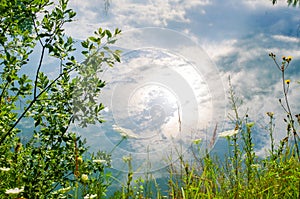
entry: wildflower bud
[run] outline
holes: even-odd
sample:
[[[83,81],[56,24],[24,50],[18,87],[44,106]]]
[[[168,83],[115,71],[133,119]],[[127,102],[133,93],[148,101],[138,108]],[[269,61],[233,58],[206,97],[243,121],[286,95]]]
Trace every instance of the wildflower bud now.
[[[286,60],[288,63],[292,60],[292,56],[288,56],[286,59]]]
[[[186,174],[189,174],[189,164],[187,162],[185,165],[185,170]]]
[[[288,142],[288,137],[286,137],[281,141],[284,142]]]
[[[198,145],[200,143],[202,139],[201,138],[199,139],[193,140],[193,144]]]
[[[275,58],[277,56],[271,52],[269,54],[270,57]]]
[[[245,125],[249,128],[249,129],[253,127],[255,123],[254,122],[250,122]]]
[[[267,112],[266,114],[270,117],[272,118],[274,115],[274,113],[272,112]]]
[[[78,157],[77,160],[77,161],[80,165],[83,161],[82,157]]]
[[[132,158],[131,156],[123,156],[123,158],[122,158],[125,163],[128,162],[129,162],[133,159]]]
[[[287,131],[290,131],[291,129],[291,125],[289,123],[287,126]]]
[[[74,174],[77,178],[80,174],[80,172],[79,171],[75,171]]]
[[[281,99],[279,99],[280,104],[281,103]]]
[[[290,84],[290,79],[288,79],[286,80],[285,81],[286,84]]]
[[[284,56],[282,57],[283,61],[286,61],[286,57]]]
[[[293,131],[293,135],[296,136],[297,136],[297,132],[295,131]]]
[[[88,180],[88,175],[84,174],[82,174],[81,179],[83,183],[86,183]]]

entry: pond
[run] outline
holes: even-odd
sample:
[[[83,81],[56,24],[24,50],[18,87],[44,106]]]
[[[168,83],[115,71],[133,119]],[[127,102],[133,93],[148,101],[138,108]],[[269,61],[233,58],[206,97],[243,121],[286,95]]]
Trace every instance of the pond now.
[[[201,140],[201,152],[211,151],[220,154],[224,153],[225,140],[217,138],[217,133],[234,128],[234,124],[227,117],[231,110],[228,99],[228,79],[229,75],[237,95],[244,101],[240,111],[243,116],[246,112],[254,123],[255,151],[263,157],[269,144],[265,127],[268,123],[266,112],[274,111],[276,121],[283,122],[284,113],[278,101],[282,96],[281,75],[268,55],[271,51],[279,57],[292,55],[294,58],[286,74],[291,81],[290,94],[290,101],[295,111],[299,106],[299,92],[294,92],[300,85],[296,83],[299,79],[300,13],[299,8],[288,7],[284,1],[272,6],[271,1],[265,0],[240,1],[236,0],[222,1],[212,0],[170,1],[147,0],[135,1],[131,0],[111,1],[107,10],[102,0],[78,0],[69,2],[77,13],[77,21],[66,27],[66,33],[80,40],[90,35],[99,27],[114,29],[119,28],[123,33],[113,48],[122,50],[122,62],[111,68],[104,68],[101,78],[107,82],[99,99],[106,107],[103,112],[105,123],[81,129],[74,124],[71,129],[86,138],[91,151],[105,150],[112,153],[112,167],[117,171],[126,173],[128,169],[123,157],[132,157],[133,171],[137,173],[157,172],[160,177],[159,171],[175,160],[167,159],[171,154],[182,153],[187,159],[192,157],[191,144],[196,140]],[[274,137],[278,141],[284,137],[285,132],[278,130]]]

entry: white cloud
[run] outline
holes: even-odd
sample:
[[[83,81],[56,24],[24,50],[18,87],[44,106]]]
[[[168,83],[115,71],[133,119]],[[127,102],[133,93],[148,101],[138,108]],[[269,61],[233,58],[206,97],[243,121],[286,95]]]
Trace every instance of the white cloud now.
[[[300,39],[296,37],[287,36],[283,35],[274,35],[271,37],[278,41],[289,42],[293,42],[297,43],[295,42],[300,42]]]
[[[212,0],[189,0],[187,1],[181,1],[184,7],[188,9],[191,8],[195,8],[197,6],[205,6],[210,5],[212,4]],[[172,0],[168,0],[171,2],[172,2]]]
[[[112,125],[114,131],[119,132],[122,137],[129,138],[137,139],[139,136],[132,131],[132,130],[121,127],[116,125]]]
[[[121,24],[119,25],[128,24],[133,25],[131,24],[146,26],[161,26],[166,27],[169,21],[177,21],[188,22],[188,19],[185,18],[185,9],[180,7],[176,4],[172,4],[168,1],[153,1],[141,3],[137,3],[129,2],[126,0],[120,0],[116,5],[112,7],[111,12],[116,18],[116,22]]]
[[[229,40],[224,40],[220,42],[208,41],[204,42],[202,45],[203,48],[209,56],[211,58],[214,60],[218,59],[224,56],[226,56],[233,53],[237,51],[235,45],[237,42],[237,40],[235,39],[231,39]]]
[[[287,1],[277,1],[277,2],[274,6],[271,1],[265,0],[267,1],[263,0],[243,0],[245,1],[240,1],[246,6],[248,7],[246,8],[253,9],[262,9],[274,7],[275,8],[279,8],[286,7],[289,5],[285,2]],[[232,0],[234,1],[236,0]]]
[[[70,5],[77,13],[77,19],[72,26],[67,26],[67,33],[81,39],[89,35],[100,26],[106,28],[113,28],[130,29],[140,27],[149,27],[153,26],[160,27],[167,27],[170,22],[189,23],[190,19],[186,16],[188,9],[206,6],[211,4],[211,0],[192,0],[188,1],[170,0],[166,1],[156,0],[142,0],[144,1],[124,0],[112,1],[107,16],[104,11],[104,4],[102,0],[90,0],[88,1],[82,0],[72,1],[71,0]],[[205,15],[205,9],[199,12]]]

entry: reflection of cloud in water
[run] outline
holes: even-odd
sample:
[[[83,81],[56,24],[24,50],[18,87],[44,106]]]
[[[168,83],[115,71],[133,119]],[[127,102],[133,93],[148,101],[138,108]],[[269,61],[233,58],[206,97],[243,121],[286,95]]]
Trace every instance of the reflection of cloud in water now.
[[[138,126],[141,131],[149,130],[152,131],[159,130],[162,124],[168,121],[172,115],[171,113],[177,110],[177,102],[175,97],[162,85],[158,85],[151,83],[147,85],[143,85],[137,88],[130,97],[128,104],[129,114],[129,118],[131,122]]]
[[[119,133],[120,133],[121,136],[125,138],[136,139],[140,137],[136,134],[132,132],[132,130],[121,127],[116,125],[112,125],[113,130]]]
[[[108,71],[105,76],[110,86],[105,88],[103,92],[105,96],[100,100],[107,105],[110,104],[109,111],[105,118],[123,128],[128,129],[132,132],[137,135],[137,139],[126,139],[119,147],[114,155],[115,159],[113,165],[118,167],[117,159],[121,160],[123,155],[133,154],[133,161],[144,162],[147,155],[156,166],[162,165],[163,160],[171,151],[175,151],[178,147],[188,148],[193,139],[200,137],[204,138],[202,129],[206,128],[211,119],[212,100],[206,83],[203,78],[191,63],[187,62],[184,58],[160,49],[145,49],[130,51],[124,55],[122,64]],[[108,132],[107,137],[111,136]]]

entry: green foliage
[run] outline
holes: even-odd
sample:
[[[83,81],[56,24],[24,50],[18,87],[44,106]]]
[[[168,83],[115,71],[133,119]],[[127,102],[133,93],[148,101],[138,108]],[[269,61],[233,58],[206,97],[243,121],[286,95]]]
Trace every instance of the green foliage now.
[[[63,26],[67,23],[72,22],[76,14],[73,10],[68,9],[68,0],[60,0],[55,3],[48,0],[37,1],[21,0],[5,1],[0,2],[0,22],[1,26],[0,35],[0,64],[1,68],[0,91],[0,164],[1,171],[0,198],[14,197],[35,198],[79,198],[87,194],[96,194],[99,199],[105,195],[109,182],[110,174],[105,172],[105,168],[110,166],[110,157],[104,153],[92,154],[83,160],[82,156],[88,152],[84,141],[77,135],[68,131],[70,124],[76,122],[82,127],[99,122],[103,122],[100,111],[105,107],[97,102],[98,97],[105,84],[99,77],[104,64],[113,66],[115,62],[120,62],[120,50],[111,50],[108,46],[116,42],[116,37],[121,31],[117,29],[112,33],[108,30],[99,29],[93,36],[82,42],[84,59],[81,63],[72,55],[75,50],[73,38],[65,35]],[[53,65],[53,70],[57,70],[56,78],[51,78],[42,70],[45,66],[44,61],[48,55],[57,60],[58,65]],[[18,127],[22,121],[34,121],[33,132],[22,132]],[[36,68],[34,78],[30,78],[29,74],[22,72],[24,67],[30,63],[30,67]],[[34,53],[40,52],[40,57],[37,63],[29,62],[30,56],[37,49],[36,45],[41,49]],[[9,194],[9,189],[19,188],[19,194]]]

